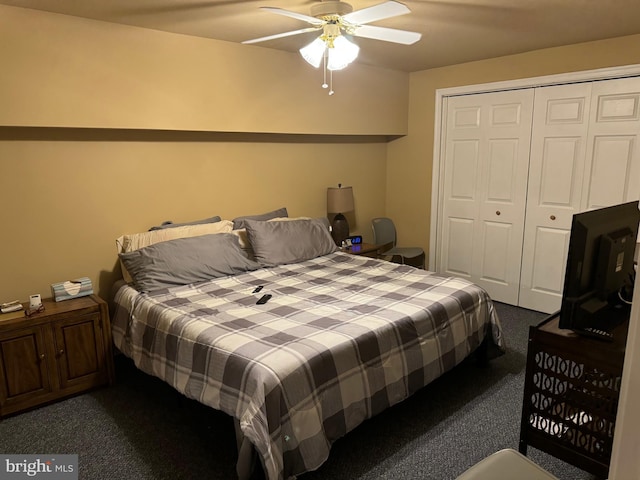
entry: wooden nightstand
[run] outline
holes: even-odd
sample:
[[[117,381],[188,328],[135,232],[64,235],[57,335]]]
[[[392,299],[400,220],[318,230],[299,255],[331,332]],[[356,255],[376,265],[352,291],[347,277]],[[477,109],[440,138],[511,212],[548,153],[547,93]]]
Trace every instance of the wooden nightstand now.
[[[97,296],[91,295],[75,299],[58,302],[48,299],[43,300],[44,312],[35,314],[29,318],[25,316],[23,311],[0,315],[0,417],[21,411],[83,392],[95,387],[114,383],[114,372],[111,335],[107,304]]]
[[[355,255],[365,256],[373,258],[377,258],[380,247],[379,245],[370,244],[366,243],[362,243],[342,250],[343,252]]]

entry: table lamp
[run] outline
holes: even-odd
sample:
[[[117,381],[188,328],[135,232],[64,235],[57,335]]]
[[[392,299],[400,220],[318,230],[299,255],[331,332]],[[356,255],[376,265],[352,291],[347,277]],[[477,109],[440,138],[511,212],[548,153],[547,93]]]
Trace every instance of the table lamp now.
[[[327,190],[327,212],[336,214],[331,223],[332,231],[332,237],[337,246],[342,246],[343,241],[349,236],[349,225],[347,220],[343,213],[354,210],[354,203],[352,187],[343,187],[340,183],[337,188],[331,186]]]

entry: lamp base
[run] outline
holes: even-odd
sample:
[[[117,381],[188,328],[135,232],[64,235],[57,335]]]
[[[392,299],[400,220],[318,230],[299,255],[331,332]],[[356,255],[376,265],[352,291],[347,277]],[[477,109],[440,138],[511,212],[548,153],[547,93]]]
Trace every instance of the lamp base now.
[[[349,227],[348,222],[346,218],[342,213],[338,213],[334,218],[331,224],[332,230],[331,234],[333,239],[337,246],[341,247],[343,241],[349,237]]]

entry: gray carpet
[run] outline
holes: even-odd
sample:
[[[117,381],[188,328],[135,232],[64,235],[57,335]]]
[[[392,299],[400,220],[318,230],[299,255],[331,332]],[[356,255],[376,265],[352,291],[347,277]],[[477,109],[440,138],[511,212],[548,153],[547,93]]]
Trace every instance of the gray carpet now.
[[[235,445],[233,424],[230,417],[185,399],[165,384],[136,370],[127,359],[119,358],[116,363],[117,384],[0,421],[0,452],[22,454],[78,453],[80,478],[87,480],[118,479],[235,479]],[[508,353],[482,367],[471,361],[465,362],[400,404],[369,420],[334,444],[329,459],[316,471],[299,476],[300,480],[338,479],[398,479],[443,480],[454,479],[472,465],[494,452],[504,448],[517,448],[518,442],[528,329],[543,319],[543,314],[496,303],[508,346]],[[591,480],[595,477],[530,447],[528,457],[562,480]]]

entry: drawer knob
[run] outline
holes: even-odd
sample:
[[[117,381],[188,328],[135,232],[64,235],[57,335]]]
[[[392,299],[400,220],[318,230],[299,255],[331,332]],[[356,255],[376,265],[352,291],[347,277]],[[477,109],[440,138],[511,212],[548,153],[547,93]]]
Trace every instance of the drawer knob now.
[[[58,353],[60,354],[58,355],[62,355],[64,354],[64,350],[62,349],[60,349]]]
[[[550,218],[552,221],[556,220],[556,216],[555,215],[551,215]]]
[[[43,353],[39,355],[39,358],[42,360],[46,359],[45,358],[45,354]]]
[[[498,211],[496,211],[496,215],[499,215],[497,216],[501,215],[501,213],[498,209]]]

